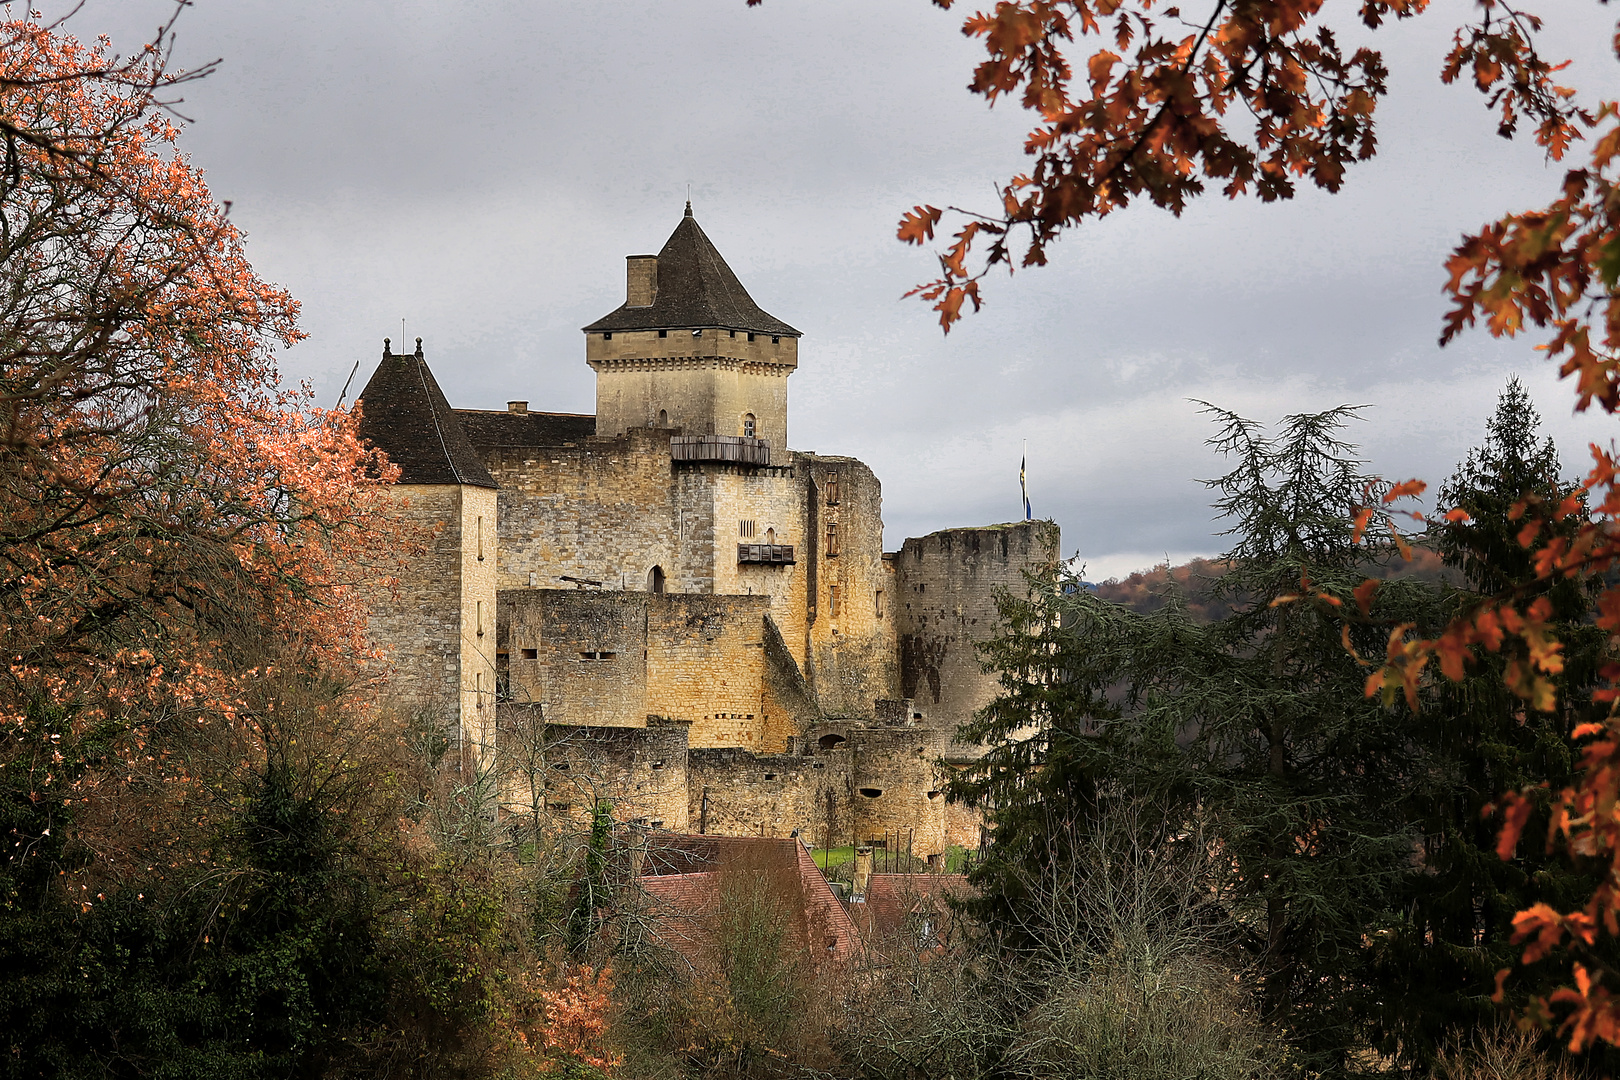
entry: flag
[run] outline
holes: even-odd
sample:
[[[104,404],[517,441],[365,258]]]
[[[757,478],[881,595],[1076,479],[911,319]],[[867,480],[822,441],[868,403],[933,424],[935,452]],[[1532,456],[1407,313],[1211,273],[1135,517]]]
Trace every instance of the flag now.
[[[1027,459],[1027,453],[1021,458],[1020,471],[1020,484],[1025,513],[1025,520],[1033,520],[1027,490],[1027,477],[1026,473]]]

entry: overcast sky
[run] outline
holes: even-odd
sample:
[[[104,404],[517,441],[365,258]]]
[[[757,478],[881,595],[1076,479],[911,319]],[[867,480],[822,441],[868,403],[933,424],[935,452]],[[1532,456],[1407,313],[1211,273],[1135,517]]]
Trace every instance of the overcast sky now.
[[[988,307],[943,338],[927,305],[900,296],[933,273],[933,256],[893,240],[896,219],[914,203],[992,206],[994,184],[1022,167],[1023,112],[986,104],[963,89],[981,46],[960,36],[961,16],[918,0],[682,0],[492,0],[454,5],[407,0],[197,0],[179,24],[179,64],[224,59],[219,73],[187,89],[185,148],[246,232],[255,269],[299,298],[309,339],[283,357],[284,376],[310,382],[330,406],[357,359],[363,386],[387,337],[424,338],[429,363],[454,406],[498,409],[515,397],[547,411],[593,412],[593,385],[579,328],[623,302],[625,254],[657,251],[679,220],[688,183],[698,219],[760,306],[805,332],[790,392],[793,448],[860,457],[883,481],[887,548],[934,529],[1020,518],[1018,463],[1026,439],[1033,510],[1060,522],[1066,554],[1080,553],[1094,580],[1223,548],[1199,479],[1223,471],[1203,443],[1212,427],[1188,399],[1204,399],[1261,420],[1348,403],[1373,405],[1351,434],[1377,474],[1442,480],[1476,441],[1509,373],[1524,377],[1573,473],[1594,438],[1608,444],[1614,421],[1571,415],[1572,394],[1527,342],[1497,343],[1480,331],[1441,351],[1443,261],[1462,233],[1506,212],[1549,202],[1563,166],[1547,166],[1530,141],[1503,143],[1476,92],[1438,83],[1439,59],[1470,0],[1437,0],[1423,18],[1378,33],[1392,72],[1376,161],[1353,168],[1345,192],[1269,206],[1207,197],[1178,220],[1145,204],[1074,234],[1053,249],[1052,266],[988,282]],[[1615,97],[1617,66],[1606,50],[1612,15],[1594,3],[1543,0],[1551,49],[1575,60],[1565,79],[1597,96]],[[169,11],[164,0],[88,0],[69,28],[135,47]]]

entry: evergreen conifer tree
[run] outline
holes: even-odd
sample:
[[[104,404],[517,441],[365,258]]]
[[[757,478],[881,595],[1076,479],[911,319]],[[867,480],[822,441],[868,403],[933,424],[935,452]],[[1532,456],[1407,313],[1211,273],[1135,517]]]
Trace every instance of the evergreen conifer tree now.
[[[1193,818],[1220,845],[1231,879],[1210,883],[1211,911],[1256,966],[1264,1015],[1296,1038],[1308,1068],[1343,1074],[1369,1003],[1375,940],[1392,925],[1417,840],[1401,798],[1430,767],[1405,707],[1365,697],[1365,670],[1345,647],[1342,610],[1350,608],[1370,550],[1353,535],[1351,522],[1369,487],[1352,448],[1338,434],[1354,409],[1288,417],[1275,437],[1235,414],[1211,408],[1222,428],[1212,443],[1234,466],[1211,485],[1232,537],[1232,571],[1209,587],[1234,613],[1209,625],[1194,622],[1177,598],[1145,616],[1102,600],[1070,578],[1042,584],[1028,600],[1006,603],[1007,632],[986,651],[1005,689],[963,734],[993,747],[955,794],[985,806],[996,830],[989,856],[976,873],[978,912],[1009,947],[1040,951],[1044,932],[1026,899],[1029,886],[1076,856],[1065,847],[1095,828],[1099,794],[1129,796],[1170,818],[1149,825],[1162,836]],[[1380,590],[1373,612],[1378,619],[1430,621],[1439,615],[1429,585],[1399,580]],[[1363,654],[1377,652],[1388,629],[1355,625],[1349,637]],[[1083,865],[1062,870],[1083,880]]]
[[[1540,417],[1516,377],[1504,388],[1482,444],[1471,452],[1439,493],[1442,509],[1462,509],[1467,519],[1437,522],[1427,540],[1458,579],[1444,591],[1448,619],[1487,597],[1511,591],[1548,598],[1566,664],[1557,682],[1557,712],[1539,712],[1507,690],[1502,673],[1514,652],[1480,655],[1460,683],[1442,679],[1430,688],[1415,723],[1431,748],[1434,768],[1408,798],[1422,837],[1421,866],[1406,880],[1397,925],[1385,939],[1378,966],[1381,990],[1376,1014],[1382,1045],[1426,1065],[1436,1046],[1462,1029],[1498,1020],[1498,1007],[1491,1002],[1495,971],[1515,966],[1520,949],[1510,944],[1513,914],[1541,900],[1563,909],[1578,908],[1600,880],[1601,866],[1572,864],[1566,854],[1545,851],[1548,791],[1511,861],[1496,856],[1497,823],[1483,811],[1504,793],[1544,783],[1557,791],[1574,780],[1573,726],[1603,714],[1590,703],[1607,636],[1590,623],[1594,591],[1584,578],[1535,581],[1533,551],[1520,544],[1521,507],[1558,502],[1571,493],[1552,440],[1540,435]],[[1508,1003],[1522,1008],[1529,995],[1550,993],[1569,964],[1561,958],[1514,972]],[[1580,523],[1572,517],[1560,525],[1567,537]],[[1609,947],[1607,961],[1616,964],[1620,950]]]

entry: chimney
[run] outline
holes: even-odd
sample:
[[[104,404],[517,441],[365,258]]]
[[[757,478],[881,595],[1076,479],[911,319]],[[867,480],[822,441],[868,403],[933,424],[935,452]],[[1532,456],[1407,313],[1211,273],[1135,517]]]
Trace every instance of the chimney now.
[[[869,845],[855,848],[855,853],[852,880],[852,899],[864,902],[872,872],[872,849]]]
[[[507,401],[508,413],[514,413],[523,414],[528,412],[528,401]]]
[[[650,307],[655,301],[658,287],[657,276],[657,255],[627,255],[627,307]]]

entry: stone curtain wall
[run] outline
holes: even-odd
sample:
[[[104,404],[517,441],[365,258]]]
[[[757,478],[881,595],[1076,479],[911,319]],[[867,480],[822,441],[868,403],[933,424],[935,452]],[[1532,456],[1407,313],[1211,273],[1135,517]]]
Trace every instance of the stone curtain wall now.
[[[500,591],[501,645],[508,671],[509,699],[515,703],[541,703],[555,724],[644,728],[649,710],[647,695],[647,594],[585,589],[508,589]]]
[[[894,562],[902,697],[914,698],[935,724],[951,731],[990,701],[998,688],[994,677],[982,670],[976,646],[998,631],[997,592],[1005,589],[1021,595],[1027,588],[1026,572],[1035,572],[1056,562],[1060,539],[1057,525],[1046,520],[985,527],[945,530],[905,542]]]
[[[578,828],[588,824],[593,807],[601,800],[611,801],[614,819],[679,832],[688,829],[687,726],[661,723],[644,728],[611,728],[545,724],[545,711],[538,706],[509,704],[501,706],[500,725],[510,747],[501,757],[502,817],[530,824],[538,811],[542,829],[552,822],[567,822]]]
[[[768,751],[767,728],[765,620],[772,604],[767,596],[660,595],[595,590],[512,589],[500,591],[500,640],[512,702],[542,702],[552,723],[612,727],[644,727],[650,715],[691,724],[691,742],[698,746],[741,746]]]

